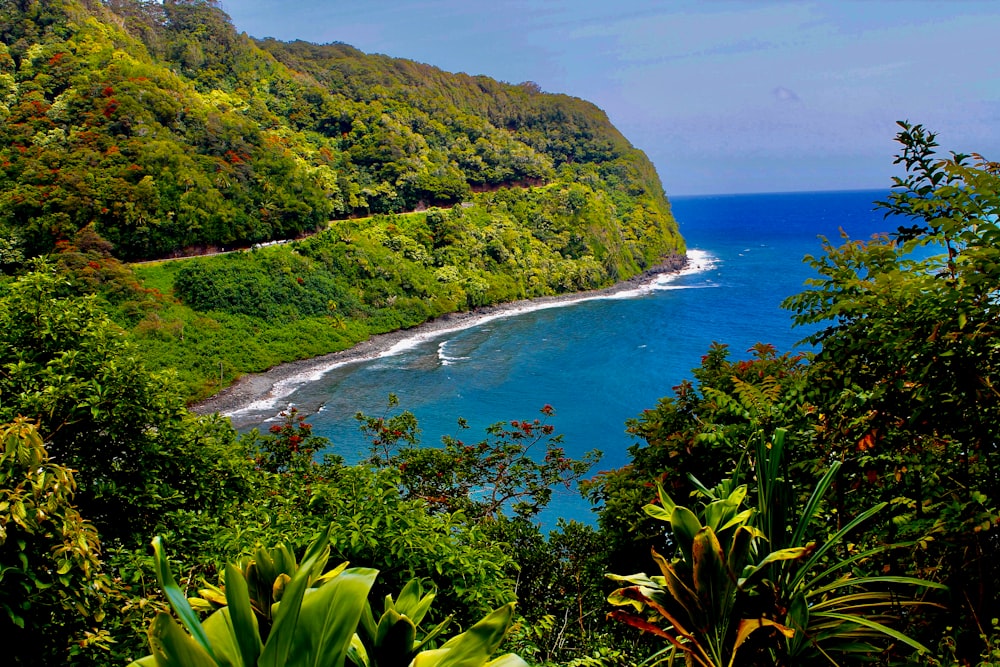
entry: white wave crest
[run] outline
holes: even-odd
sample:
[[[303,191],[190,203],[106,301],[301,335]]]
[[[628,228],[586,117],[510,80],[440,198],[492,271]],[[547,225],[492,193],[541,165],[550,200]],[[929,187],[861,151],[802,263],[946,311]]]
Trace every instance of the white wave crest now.
[[[463,361],[471,358],[467,356],[449,356],[445,351],[448,345],[451,341],[449,340],[445,340],[438,344],[437,356],[442,366],[451,365],[458,361]]]

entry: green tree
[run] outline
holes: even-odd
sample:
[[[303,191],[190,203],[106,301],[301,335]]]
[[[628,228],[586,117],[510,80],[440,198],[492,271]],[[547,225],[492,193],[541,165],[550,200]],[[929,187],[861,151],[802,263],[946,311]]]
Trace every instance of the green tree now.
[[[78,471],[76,505],[100,530],[103,540],[131,545],[143,533],[157,526],[173,509],[214,509],[240,494],[249,464],[236,446],[235,433],[227,423],[216,417],[199,417],[189,414],[167,376],[147,372],[133,346],[100,308],[94,297],[76,297],[71,285],[48,266],[41,264],[9,285],[0,300],[0,418],[9,421],[20,415],[39,420],[51,459]]]
[[[373,417],[358,413],[356,417],[372,444],[371,462],[378,466],[399,467],[404,495],[421,500],[430,507],[450,512],[461,511],[475,521],[495,518],[507,512],[524,517],[533,517],[550,502],[553,486],[571,487],[585,475],[601,456],[598,450],[589,451],[580,459],[568,458],[562,445],[562,436],[555,434],[554,426],[540,419],[496,423],[486,428],[487,438],[472,445],[451,436],[444,437],[441,448],[418,446],[418,425],[411,412],[405,411],[396,415]],[[552,406],[546,405],[539,411],[547,418],[556,414]],[[389,407],[396,405],[396,397],[390,396]],[[459,419],[459,427],[468,428],[464,419]]]
[[[106,646],[109,638],[98,626],[104,615],[106,604],[116,596],[100,559],[101,547],[96,528],[83,518],[73,503],[76,482],[72,470],[51,461],[35,424],[21,417],[0,427],[0,635],[7,639],[6,658],[16,665],[42,665],[68,662],[71,655]]]
[[[921,540],[914,558],[917,568],[943,576],[953,591],[952,611],[969,619],[966,627],[982,626],[997,605],[1000,577],[992,551],[1000,515],[997,438],[999,409],[997,344],[998,326],[997,292],[1000,276],[1000,167],[979,156],[936,156],[936,136],[921,126],[901,122],[897,140],[903,148],[895,161],[905,167],[905,175],[895,179],[892,193],[881,206],[902,222],[894,233],[863,242],[849,241],[838,247],[825,243],[824,254],[809,260],[820,276],[808,282],[810,288],[785,302],[799,324],[824,326],[807,340],[821,346],[809,372],[814,387],[821,392],[822,420],[817,431],[818,446],[848,460],[853,483],[842,503],[892,501],[901,514],[893,525],[900,535]],[[960,645],[971,655],[977,654],[975,633],[969,633]]]

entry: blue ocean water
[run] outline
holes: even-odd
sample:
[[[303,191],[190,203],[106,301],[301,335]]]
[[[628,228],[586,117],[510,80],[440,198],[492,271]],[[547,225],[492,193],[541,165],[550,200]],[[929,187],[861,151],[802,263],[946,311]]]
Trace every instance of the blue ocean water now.
[[[841,229],[857,240],[895,227],[872,204],[887,194],[881,191],[842,192],[676,197],[671,204],[693,259],[691,271],[629,297],[592,300],[566,306],[530,311],[415,343],[390,356],[336,368],[282,399],[281,406],[293,403],[307,413],[316,433],[330,438],[333,451],[353,463],[367,454],[367,445],[353,417],[357,411],[382,415],[389,392],[397,394],[401,408],[412,411],[419,419],[424,444],[437,444],[446,433],[472,443],[485,437],[483,429],[493,422],[539,418],[542,406],[551,404],[557,414],[548,420],[563,437],[570,457],[595,448],[605,453],[599,470],[627,464],[627,449],[634,441],[625,431],[625,421],[650,407],[689,374],[714,340],[729,345],[733,358],[745,358],[747,349],[758,342],[770,342],[785,352],[807,333],[792,328],[790,314],[778,306],[784,298],[801,290],[812,271],[802,260],[804,255],[821,253],[819,234],[837,240]],[[559,490],[541,519],[549,527],[560,517],[590,522],[593,516],[589,506],[574,490]],[[472,429],[460,432],[456,421],[463,416]]]

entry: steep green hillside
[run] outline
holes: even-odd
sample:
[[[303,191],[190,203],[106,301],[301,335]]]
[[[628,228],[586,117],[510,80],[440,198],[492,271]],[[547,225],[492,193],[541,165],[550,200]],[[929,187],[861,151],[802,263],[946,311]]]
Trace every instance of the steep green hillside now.
[[[590,102],[541,92],[533,83],[511,85],[384,56],[366,55],[349,46],[260,41],[236,33],[227,15],[212,0],[55,0],[48,2],[0,2],[0,269],[17,273],[31,256],[55,254],[66,274],[81,290],[100,293],[116,319],[142,340],[144,353],[154,365],[180,368],[189,396],[203,396],[247,372],[349,346],[373,333],[414,325],[448,312],[524,298],[600,287],[637,274],[684,250],[655,169]],[[310,240],[249,255],[202,259],[189,266],[145,269],[136,281],[118,261],[165,258],[307,236],[324,231]]]
[[[530,84],[505,85],[486,78],[449,74],[429,66],[360,52],[348,46],[254,41],[236,33],[228,18],[212,0],[168,0],[162,3],[136,0],[54,0],[50,2],[0,2],[0,234],[30,254],[46,253],[88,225],[113,244],[116,256],[128,259],[160,257],[196,248],[243,245],[315,231],[331,219],[452,204],[469,199],[471,191],[546,182],[584,182],[615,202],[609,225],[634,225],[635,216],[654,219],[644,226],[635,260],[640,264],[676,249],[679,243],[659,181],[644,154],[631,147],[597,107],[572,97],[543,94]]]

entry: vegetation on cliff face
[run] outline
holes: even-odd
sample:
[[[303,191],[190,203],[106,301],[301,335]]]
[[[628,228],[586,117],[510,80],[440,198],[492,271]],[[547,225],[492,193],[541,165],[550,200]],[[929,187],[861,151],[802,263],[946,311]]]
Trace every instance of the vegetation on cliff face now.
[[[118,322],[141,338],[147,363],[181,369],[188,399],[204,397],[247,372],[347,347],[376,333],[415,325],[444,313],[534,296],[601,287],[637,274],[684,249],[658,177],[644,154],[630,145],[595,105],[569,96],[542,93],[532,84],[511,85],[398,59],[364,54],[348,46],[258,41],[237,33],[217,3],[209,0],[0,2],[0,270],[17,272],[31,256],[59,253],[58,263],[78,286],[99,294]],[[248,255],[141,271],[142,285],[118,262],[241,247],[321,233],[309,241]]]
[[[345,45],[258,42],[237,33],[217,4],[209,0],[169,0],[163,3],[134,0],[56,0],[52,2],[4,2],[0,7],[0,220],[6,242],[18,241],[29,254],[44,253],[89,225],[112,244],[118,258],[155,258],[191,248],[244,245],[316,231],[332,219],[464,202],[476,190],[546,182],[581,183],[615,207],[601,225],[642,228],[642,248],[620,266],[674,251],[680,246],[660,184],[648,160],[615,130],[601,111],[585,101],[476,77],[449,74],[427,65],[365,54]]]

